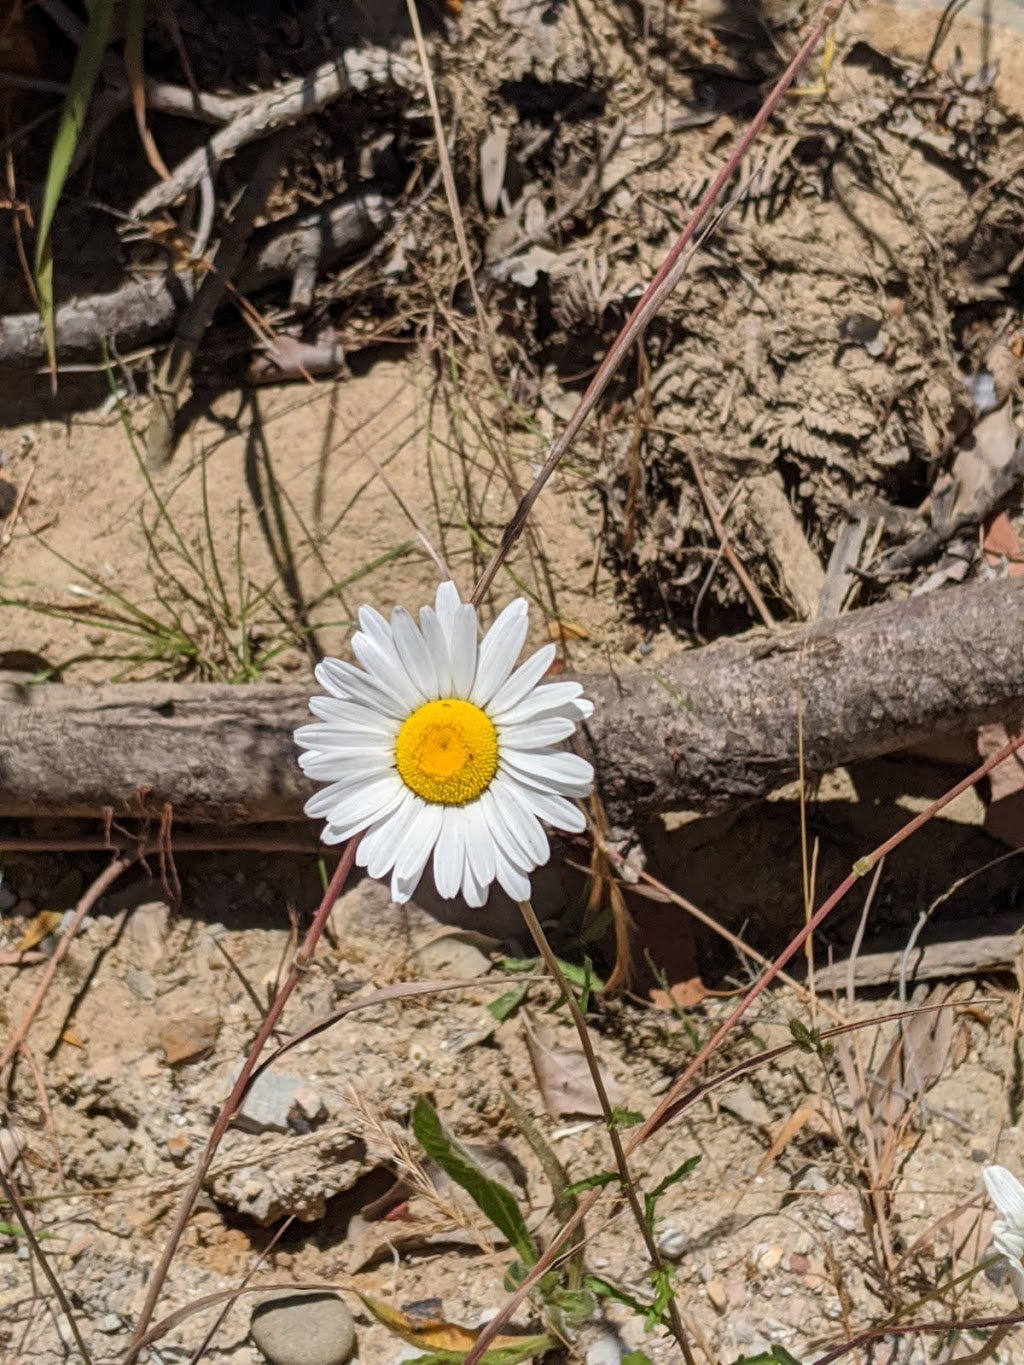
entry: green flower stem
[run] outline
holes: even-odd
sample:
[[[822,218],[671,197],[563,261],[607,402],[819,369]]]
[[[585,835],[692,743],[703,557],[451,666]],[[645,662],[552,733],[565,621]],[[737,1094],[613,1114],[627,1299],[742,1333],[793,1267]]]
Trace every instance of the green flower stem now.
[[[621,1184],[646,1247],[654,1275],[662,1274],[666,1268],[638,1195],[631,1175],[611,1104],[606,1091],[583,1011],[573,990],[565,975],[530,902],[519,902],[519,909],[549,972],[566,999],[604,1116]],[[696,1365],[674,1295],[667,1306],[673,1332],[687,1365]]]

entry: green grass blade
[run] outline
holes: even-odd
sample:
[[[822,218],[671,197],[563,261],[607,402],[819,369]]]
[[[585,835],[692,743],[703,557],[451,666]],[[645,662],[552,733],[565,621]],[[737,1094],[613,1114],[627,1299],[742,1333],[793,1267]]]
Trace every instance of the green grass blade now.
[[[55,385],[56,369],[52,252],[51,233],[57,207],[70,169],[109,37],[113,0],[96,0],[72,73],[48,167],[38,228],[35,269],[37,290],[51,372]]]

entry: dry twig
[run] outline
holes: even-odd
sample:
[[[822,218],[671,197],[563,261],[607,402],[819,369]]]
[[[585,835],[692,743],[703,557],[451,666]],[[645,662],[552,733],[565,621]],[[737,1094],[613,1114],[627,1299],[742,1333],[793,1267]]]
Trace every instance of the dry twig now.
[[[345,53],[319,66],[315,71],[248,98],[228,123],[214,134],[207,144],[180,162],[165,181],[161,181],[140,198],[133,207],[132,217],[141,218],[170,205],[188,190],[197,186],[206,172],[235,154],[241,147],[274,130],[312,116],[342,96],[380,85],[396,85],[413,91],[419,86],[419,72],[413,64],[383,49],[364,49]]]

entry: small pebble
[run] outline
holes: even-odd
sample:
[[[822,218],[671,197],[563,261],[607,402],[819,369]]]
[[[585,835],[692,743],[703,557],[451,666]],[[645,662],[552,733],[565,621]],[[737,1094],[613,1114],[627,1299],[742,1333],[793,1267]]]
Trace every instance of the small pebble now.
[[[491,970],[492,963],[479,948],[453,934],[442,936],[423,945],[411,955],[424,975],[456,979],[481,977]]]
[[[339,1295],[321,1291],[285,1291],[265,1298],[257,1304],[252,1313],[250,1331],[253,1342],[271,1365],[341,1365],[350,1358],[355,1342],[355,1327],[352,1315]]]
[[[115,1313],[107,1313],[101,1317],[96,1323],[96,1329],[102,1333],[112,1335],[122,1332],[124,1329],[121,1318]]]
[[[689,1244],[689,1238],[679,1229],[671,1225],[666,1225],[659,1234],[657,1242],[658,1248],[662,1255],[671,1260],[680,1259],[685,1253]]]
[[[620,1365],[623,1355],[622,1345],[617,1336],[609,1333],[600,1337],[587,1348],[585,1359],[585,1365]]]
[[[714,1279],[707,1283],[705,1287],[709,1299],[717,1312],[723,1313],[728,1305],[728,1297],[724,1286],[721,1281]]]
[[[141,969],[131,968],[125,972],[124,979],[127,986],[136,996],[145,1001],[151,1001],[155,999],[157,991],[156,982],[150,972]]]

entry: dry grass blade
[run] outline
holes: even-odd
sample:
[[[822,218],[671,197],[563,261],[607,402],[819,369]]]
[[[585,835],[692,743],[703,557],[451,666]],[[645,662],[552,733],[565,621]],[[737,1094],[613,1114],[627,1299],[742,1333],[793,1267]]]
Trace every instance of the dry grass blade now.
[[[124,48],[124,64],[131,91],[131,96],[138,132],[150,166],[165,181],[169,176],[169,172],[158,149],[148,126],[146,115],[146,86],[143,62],[143,43],[145,20],[146,0],[129,0]]]
[[[16,1189],[0,1165],[0,1189],[14,1211],[30,1249],[60,1305],[85,1365],[91,1365],[92,1357],[80,1332],[72,1306],[44,1251],[33,1231],[24,1206]]]
[[[830,25],[839,17],[846,0],[827,0],[807,37],[702,198],[595,373],[561,435],[553,443],[541,469],[507,525],[501,541],[476,586],[472,600],[478,606],[506,556],[521,534],[532,506],[611,381],[623,360],[677,285],[690,261],[687,251],[727,185]],[[471,1365],[480,1357],[475,1355],[466,1364]]]

